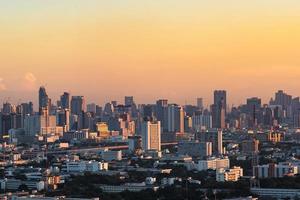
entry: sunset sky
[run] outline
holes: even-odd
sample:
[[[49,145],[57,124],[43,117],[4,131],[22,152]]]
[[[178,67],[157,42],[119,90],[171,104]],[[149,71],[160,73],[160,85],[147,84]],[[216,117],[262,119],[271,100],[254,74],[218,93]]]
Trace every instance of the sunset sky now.
[[[73,95],[85,95],[88,101],[102,104],[110,100],[123,100],[124,95],[134,95],[137,103],[150,103],[159,98],[168,98],[171,102],[186,103],[195,103],[195,97],[203,97],[207,104],[211,102],[213,89],[227,89],[230,105],[243,103],[247,97],[260,96],[266,103],[277,89],[282,89],[295,96],[300,96],[300,0],[253,0],[249,1],[235,0],[94,0],[0,0],[0,101],[11,99],[14,104],[23,99],[37,101],[37,90],[40,85],[45,85],[50,96],[54,101],[65,91],[69,91]]]

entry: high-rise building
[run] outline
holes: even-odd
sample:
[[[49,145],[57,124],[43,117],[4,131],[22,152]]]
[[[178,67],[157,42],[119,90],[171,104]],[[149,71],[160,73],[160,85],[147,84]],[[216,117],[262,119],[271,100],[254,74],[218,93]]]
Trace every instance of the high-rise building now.
[[[178,132],[183,133],[184,131],[184,112],[183,107],[175,104],[171,104],[169,105],[168,106],[168,132]]]
[[[197,139],[201,142],[211,142],[212,144],[212,153],[215,155],[219,155],[223,154],[223,148],[222,131],[220,130],[210,130],[206,131],[200,132],[196,134],[196,139]]]
[[[248,98],[247,101],[246,109],[247,107],[247,112],[250,118],[250,126],[255,126],[259,123],[258,122],[262,121],[261,116],[260,118],[261,104],[261,99],[256,97],[252,97],[254,98]]]
[[[153,120],[154,113],[153,110],[153,105],[149,104],[148,105],[144,105],[142,106],[143,116],[144,120],[149,120],[147,121],[151,120],[149,121]]]
[[[300,109],[299,109],[295,111],[294,110],[293,119],[293,127],[296,128],[300,128]]]
[[[212,124],[213,128],[225,128],[226,106],[227,108],[226,91],[222,90],[217,90],[215,91],[214,92],[214,103],[215,104],[211,105],[212,119]]]
[[[168,100],[164,99],[161,99],[156,102],[156,116],[157,120],[161,122],[162,129],[165,131],[169,130],[168,129],[168,111],[167,113],[168,105]]]
[[[83,96],[72,96],[71,103],[71,113],[77,115],[81,115],[82,113],[85,109],[85,100]]]
[[[125,102],[124,100],[125,106],[132,106],[134,104],[134,100],[133,96],[125,96]]]
[[[91,104],[87,104],[87,112],[94,113],[96,113],[96,104],[94,103],[89,103]]]
[[[20,112],[24,115],[30,114],[31,116],[33,113],[33,103],[31,102],[27,103],[23,103],[21,104],[21,108],[22,112]]]
[[[204,129],[211,129],[212,127],[212,116],[207,112],[195,112],[193,116],[192,117],[192,127],[194,131],[198,132]]]
[[[60,109],[62,110],[58,110],[56,114],[57,121],[57,125],[62,127],[64,128],[64,132],[66,132],[70,130],[70,113],[69,109]]]
[[[289,95],[282,90],[279,90],[279,91],[275,93],[275,98],[274,102],[270,102],[271,104],[276,105],[281,105],[284,110],[287,109],[288,106],[291,105],[292,100],[292,96],[290,95]]]
[[[215,104],[211,105],[212,121],[212,127],[215,128],[225,128],[226,124],[225,123],[225,110],[224,108],[219,106]]]
[[[96,106],[96,115],[97,117],[101,117],[102,115],[102,111],[103,111],[101,106],[97,105]]]
[[[142,137],[140,136],[129,136],[128,139],[128,148],[130,152],[136,155],[139,155],[141,153],[142,149]]]
[[[142,144],[143,150],[155,150],[160,151],[161,149],[161,128],[160,121],[154,122],[147,121],[142,123],[142,130],[141,134],[142,138]]]
[[[61,95],[60,100],[61,105],[62,109],[70,109],[70,94],[66,92],[65,91],[63,95]]]
[[[198,109],[203,110],[204,106],[203,105],[203,98],[197,98],[197,105]]]
[[[227,94],[225,90],[215,90],[214,93],[214,104],[217,105],[222,108],[225,109],[225,113],[226,115],[227,107]]]
[[[14,107],[11,103],[7,102],[5,102],[4,104],[3,102],[2,113],[5,114],[9,114],[14,112]]]
[[[45,87],[41,86],[39,90],[39,110],[41,113],[42,108],[48,108],[46,109],[50,110],[51,102],[51,101],[46,92],[46,91]]]
[[[24,127],[26,135],[33,136],[37,134],[45,135],[46,134],[54,133],[54,134],[58,133],[62,134],[63,130],[62,128],[56,126],[56,116],[54,115],[49,115],[48,109],[47,108],[43,108],[40,113],[39,115],[29,115],[25,116],[25,124],[24,122],[25,127]]]
[[[242,143],[242,147],[241,149],[243,153],[251,154],[254,153],[258,153],[259,151],[259,140],[253,139],[249,139],[251,140],[244,140]]]

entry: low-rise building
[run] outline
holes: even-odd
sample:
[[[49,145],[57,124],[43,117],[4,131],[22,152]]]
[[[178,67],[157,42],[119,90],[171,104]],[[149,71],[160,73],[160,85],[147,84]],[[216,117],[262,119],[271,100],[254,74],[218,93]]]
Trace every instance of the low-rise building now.
[[[108,161],[118,161],[122,160],[122,152],[121,150],[117,151],[105,150],[101,152],[101,156],[103,160]]]
[[[96,172],[104,170],[108,170],[108,163],[103,162],[91,161],[71,161],[65,163],[65,167],[63,169],[64,171],[72,173],[89,172]]]
[[[293,176],[297,174],[298,174],[298,167],[290,163],[282,163],[276,164],[272,163],[270,164],[254,166],[253,169],[253,175],[258,178],[269,178],[273,177],[277,178],[285,176]]]
[[[199,161],[195,163],[195,166],[196,170],[200,171],[204,171],[210,169],[214,170],[222,168],[227,169],[230,167],[230,160],[227,158],[209,158],[211,159],[203,160],[199,160]]]
[[[222,168],[216,170],[216,181],[219,182],[233,181],[234,182],[239,180],[239,178],[243,176],[243,169],[239,167],[234,167],[230,169],[226,169]]]
[[[190,141],[187,141],[183,142],[179,142],[178,147],[178,153],[181,155],[188,155],[194,157],[204,157],[211,156],[212,154],[212,143],[210,142],[206,142]]]

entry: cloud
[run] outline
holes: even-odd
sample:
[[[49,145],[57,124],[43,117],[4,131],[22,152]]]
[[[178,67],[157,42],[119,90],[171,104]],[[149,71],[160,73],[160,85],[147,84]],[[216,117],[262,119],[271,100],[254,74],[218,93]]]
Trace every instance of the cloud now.
[[[36,90],[37,80],[37,79],[33,73],[29,72],[28,72],[24,74],[22,83],[22,87],[23,89],[28,91],[32,91]]]
[[[8,89],[7,88],[5,84],[3,82],[3,78],[0,77],[0,91],[4,91]]]
[[[32,83],[36,82],[37,79],[36,78],[33,73],[29,72],[28,71],[25,75],[25,80]]]

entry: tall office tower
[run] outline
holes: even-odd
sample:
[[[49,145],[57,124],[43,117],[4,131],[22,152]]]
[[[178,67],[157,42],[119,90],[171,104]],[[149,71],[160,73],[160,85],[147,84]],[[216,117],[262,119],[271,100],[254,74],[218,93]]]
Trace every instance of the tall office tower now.
[[[159,99],[161,100],[156,101],[156,116],[157,120],[161,122],[162,129],[165,131],[167,131],[168,127],[167,120],[168,119],[167,112],[168,104],[168,100],[164,99]]]
[[[214,103],[211,107],[212,117],[212,124],[213,128],[225,128],[226,106],[227,108],[226,91],[222,90],[217,90],[215,91],[214,92]]]
[[[269,107],[264,107],[263,112],[263,124],[268,126],[272,126],[273,124],[273,112],[271,108]]]
[[[64,132],[66,132],[70,130],[70,113],[69,109],[60,109],[62,110],[58,110],[56,114],[57,124],[59,126],[63,127]]]
[[[3,103],[2,112],[4,114],[9,114],[14,112],[14,109],[12,104],[8,102],[4,102],[6,103]]]
[[[257,126],[258,122],[262,121],[261,120],[260,118],[261,104],[261,99],[257,98],[258,97],[254,97],[252,98],[248,98],[247,100],[247,104],[246,106],[247,112],[250,117],[250,126]]]
[[[96,104],[94,103],[89,103],[91,104],[87,104],[87,112],[94,113],[96,113]]]
[[[26,115],[25,118],[24,127],[26,135],[31,136],[33,136],[37,134],[43,135],[53,133],[57,134],[61,134],[62,132],[56,125],[57,120],[55,115],[49,115],[48,109],[43,107],[39,115]]]
[[[222,131],[220,130],[211,130],[204,132],[200,132],[196,134],[196,139],[197,139],[201,142],[211,142],[212,144],[212,153],[215,155],[219,155],[223,154],[223,148]]]
[[[63,109],[70,109],[70,94],[66,92],[64,92],[62,96],[61,94],[60,100],[62,110]]]
[[[46,91],[45,87],[41,86],[39,90],[39,112],[40,110],[40,113],[43,108],[48,108],[46,109],[50,110],[51,102],[51,101],[46,92]]]
[[[79,124],[79,128],[84,129],[94,130],[94,119],[93,115],[89,112],[85,112],[83,116],[83,118],[81,122],[83,123],[81,124]]]
[[[225,90],[215,90],[214,93],[214,104],[217,105],[225,110],[225,116],[227,112],[227,95]]]
[[[192,127],[194,131],[199,132],[202,130],[212,129],[212,117],[210,113],[206,111],[207,112],[195,112],[192,117]]]
[[[270,104],[277,105],[281,105],[284,110],[286,110],[289,105],[291,105],[292,100],[292,96],[287,94],[282,90],[279,90],[279,91],[275,93],[275,99],[272,103],[271,101]]]
[[[113,103],[106,103],[104,107],[104,113],[103,114],[105,115],[112,116],[114,112],[114,107]]]
[[[175,104],[172,104],[168,105],[168,132],[178,132],[183,133],[184,131],[184,111],[182,106],[179,106]]]
[[[203,98],[197,98],[197,106],[199,110],[203,110],[204,106],[203,105]]]
[[[153,106],[149,104],[147,105],[143,105],[142,109],[143,113],[143,119],[146,121],[152,121],[153,119]]]
[[[27,103],[22,103],[21,106],[22,112],[24,115],[28,114],[32,115],[33,113],[33,103],[31,102]]]
[[[111,101],[112,104],[115,108],[118,104],[118,102],[116,101]]]
[[[101,106],[97,105],[96,106],[96,115],[97,117],[101,117],[102,115],[102,111],[103,111]]]
[[[125,96],[125,102],[124,100],[125,106],[132,106],[134,103],[135,105],[133,96]]]
[[[215,128],[225,128],[226,124],[225,126],[225,110],[224,108],[219,106],[219,105],[218,105],[215,104],[211,105],[212,121],[212,127]]]
[[[160,151],[161,149],[161,126],[159,121],[155,122],[145,121],[147,122],[143,122],[142,127],[141,135],[142,137],[142,144],[143,150],[147,151],[148,150],[155,150]]]
[[[293,127],[296,128],[300,128],[300,107],[298,110],[294,111],[293,116]]]
[[[80,115],[81,115],[83,111],[84,113],[85,107],[85,100],[83,96],[72,96],[71,103],[71,114]]]
[[[0,113],[0,132],[1,136],[4,134],[8,134],[8,131],[13,128],[12,120],[12,116],[10,114],[6,114]]]

